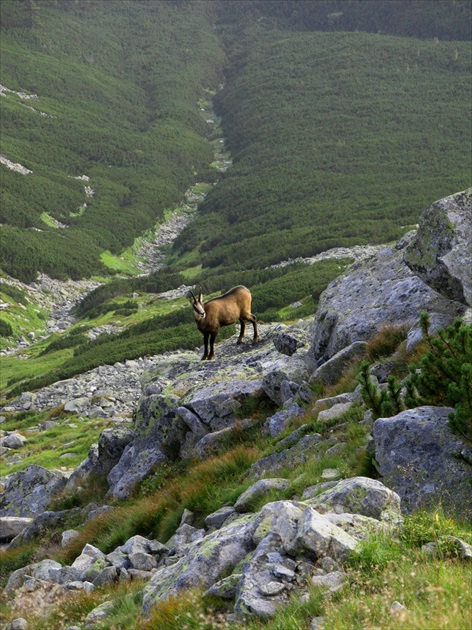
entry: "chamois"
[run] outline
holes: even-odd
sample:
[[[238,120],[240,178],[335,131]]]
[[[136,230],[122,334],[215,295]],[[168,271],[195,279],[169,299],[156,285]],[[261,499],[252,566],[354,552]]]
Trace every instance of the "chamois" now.
[[[211,299],[204,303],[201,290],[197,299],[192,291],[189,292],[191,296],[190,301],[193,307],[193,313],[197,326],[204,336],[204,353],[201,360],[211,360],[214,355],[214,342],[220,327],[231,325],[239,320],[241,328],[237,343],[241,344],[245,333],[246,321],[252,322],[254,330],[253,345],[258,342],[257,317],[251,313],[251,305],[252,297],[250,291],[245,287],[240,285],[233,288],[222,296]],[[210,339],[210,350],[208,353],[208,343]]]

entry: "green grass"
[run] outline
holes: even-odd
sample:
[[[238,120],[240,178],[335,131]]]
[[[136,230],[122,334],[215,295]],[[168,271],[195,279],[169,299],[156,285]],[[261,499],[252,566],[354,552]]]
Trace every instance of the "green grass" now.
[[[8,457],[0,456],[0,477],[24,470],[31,465],[38,465],[48,469],[65,468],[72,471],[87,457],[91,444],[97,441],[100,434],[109,424],[109,420],[99,419],[92,419],[70,416],[66,423],[62,415],[58,410],[58,425],[53,428],[37,432],[31,430],[46,420],[57,419],[46,412],[28,415],[24,420],[18,421],[18,416],[14,416],[1,426],[6,430],[17,430],[28,439],[18,452],[9,453],[21,456],[21,462],[13,465],[8,463]],[[73,455],[61,460],[61,456],[67,453]]]
[[[132,248],[130,247],[123,250],[119,255],[114,255],[110,252],[108,250],[103,252],[100,256],[101,261],[108,269],[128,275],[134,275],[140,273],[139,267],[137,265],[137,260]]]
[[[4,283],[0,282],[0,299],[4,302],[8,304],[7,308],[2,310],[0,314],[0,319],[11,326],[13,334],[9,337],[0,337],[0,349],[13,346],[12,342],[21,336],[25,336],[30,332],[38,333],[43,331],[48,316],[44,309],[40,307],[30,298],[24,292]],[[3,367],[0,371],[0,384],[3,379]]]

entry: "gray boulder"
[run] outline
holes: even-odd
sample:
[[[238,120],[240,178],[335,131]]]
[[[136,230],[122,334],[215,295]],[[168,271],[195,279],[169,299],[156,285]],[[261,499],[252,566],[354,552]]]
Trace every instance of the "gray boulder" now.
[[[128,498],[138,483],[152,472],[155,468],[169,462],[168,458],[156,447],[150,442],[146,447],[146,441],[142,439],[126,447],[120,460],[116,466],[111,470],[107,478],[110,489],[107,495],[119,499],[124,499]]]
[[[230,381],[218,382],[205,387],[200,386],[187,393],[181,400],[182,404],[192,411],[210,431],[218,431],[233,425],[236,419],[236,413],[248,398],[261,396],[263,392],[260,380],[247,381],[235,379]]]
[[[271,363],[264,376],[262,382],[263,389],[267,396],[276,404],[280,406],[293,397],[295,393],[292,386],[289,384],[294,383],[300,385],[306,380],[309,374],[308,366],[304,357],[296,355],[291,357],[283,357]]]
[[[292,356],[294,354],[301,348],[308,347],[309,343],[309,332],[303,328],[281,326],[279,330],[274,335],[273,342],[278,351],[288,356]]]
[[[72,529],[68,529],[63,532],[61,538],[61,547],[66,547],[75,539],[80,535],[80,532],[76,530]]]
[[[318,382],[324,385],[333,385],[339,378],[342,372],[349,364],[354,359],[360,359],[364,357],[366,353],[367,343],[363,341],[357,341],[338,352],[319,367],[315,371],[311,377],[309,382]]]
[[[4,447],[12,449],[16,449],[21,448],[26,440],[27,439],[17,433],[12,433],[0,439],[0,444]]]
[[[34,520],[30,517],[22,517],[8,516],[0,517],[0,541],[8,541],[12,539],[18,535],[28,527]]]
[[[312,584],[316,587],[329,592],[334,593],[340,590],[344,587],[347,582],[348,576],[347,574],[340,571],[336,571],[326,574],[328,575],[313,576],[311,580]]]
[[[282,491],[289,487],[290,483],[287,479],[279,479],[264,479],[260,480],[251,486],[239,496],[234,506],[235,510],[242,512],[252,511],[253,509],[254,502],[264,496],[269,494],[274,491]]]
[[[172,565],[159,568],[144,588],[143,613],[148,614],[153,605],[159,601],[193,587],[198,587],[206,590],[216,582],[231,574],[235,566],[243,560],[249,551],[254,548],[252,537],[257,524],[256,516],[243,516],[223,529],[217,530],[193,544],[186,555]]]
[[[298,525],[303,513],[307,506],[301,502],[284,500],[286,501],[277,501],[266,504],[258,515],[258,524],[253,536],[254,544],[259,545],[265,538],[268,534],[277,535],[279,552],[288,553],[293,553],[294,542],[298,529]]]
[[[4,491],[0,497],[0,516],[7,516],[35,517],[45,511],[54,497],[64,488],[67,479],[60,474],[50,471],[37,465],[33,465],[20,472],[10,475],[6,480]]]
[[[100,435],[98,443],[91,445],[88,456],[71,475],[68,480],[66,486],[66,490],[72,492],[85,483],[91,474],[102,476],[107,476],[115,465],[117,465],[125,448],[134,439],[134,431],[129,426],[123,425],[116,425],[103,431]]]
[[[12,572],[4,589],[3,594],[6,598],[12,596],[23,584],[25,579],[32,578],[39,580],[48,580],[49,572],[52,569],[58,570],[62,568],[60,563],[52,560],[46,559],[39,562],[28,565]]]
[[[231,436],[235,429],[242,430],[252,427],[258,423],[258,419],[248,418],[249,419],[237,420],[230,426],[224,429],[206,434],[189,449],[189,456],[197,456],[203,459],[209,456],[221,447],[228,439]],[[188,441],[187,441],[189,434],[187,434],[185,444],[180,450],[183,457],[188,447]]]
[[[289,425],[293,419],[299,417],[305,413],[304,409],[296,403],[292,403],[287,409],[283,409],[277,412],[272,416],[267,419],[264,425],[264,429],[271,437],[275,437],[281,434]]]
[[[347,392],[334,397],[319,399],[316,401],[312,408],[312,413],[317,414],[321,411],[328,409],[336,405],[343,404],[353,403],[358,401],[362,401],[362,397],[360,393],[356,392]]]
[[[224,522],[235,513],[234,507],[230,506],[224,506],[213,513],[209,515],[205,518],[205,524],[207,528],[213,528],[218,529],[223,526]]]
[[[349,557],[357,548],[358,541],[343,530],[332,523],[324,516],[308,506],[303,512],[299,520],[297,534],[294,543],[294,549],[307,553],[313,556],[315,560],[328,556],[337,561],[342,562],[346,561]]]
[[[403,238],[395,247],[389,247],[366,261],[354,264],[341,276],[334,280],[322,294],[312,329],[312,341],[309,354],[314,361],[331,358],[338,352],[357,341],[367,341],[380,329],[387,324],[412,326],[423,311],[437,314],[441,317],[443,326],[447,325],[464,312],[464,306],[443,297],[430,288],[407,267],[403,260],[403,250],[413,236]]]
[[[291,589],[291,583],[295,576],[296,563],[280,553],[280,539],[276,533],[270,532],[258,546],[253,556],[243,566],[243,572],[237,588],[237,598],[234,610],[238,617],[243,618],[255,615],[262,618],[270,618],[274,615],[278,607],[288,602]],[[276,564],[291,571],[293,578],[287,579],[281,571],[276,577],[273,571]],[[290,567],[283,566],[288,560]]]
[[[472,188],[463,191],[437,201],[427,208],[420,218],[418,231],[415,238],[405,251],[404,259],[409,268],[427,284],[443,296],[472,307]]]
[[[72,516],[80,514],[81,510],[80,508],[73,508],[69,510],[64,510],[56,512],[52,511],[46,511],[36,516],[32,522],[21,532],[13,539],[8,548],[14,548],[31,541],[43,535],[48,530],[55,528],[59,528],[65,526],[66,520]]]
[[[94,443],[90,446],[87,458],[81,462],[67,480],[65,488],[66,492],[71,493],[75,492],[80,485],[85,484],[90,474],[98,468],[98,443]]]
[[[329,408],[319,412],[318,415],[318,422],[322,423],[326,423],[335,419],[339,417],[346,412],[354,405],[350,402],[345,403],[339,403],[334,405]]]
[[[374,424],[375,455],[376,465],[384,483],[395,491],[401,498],[403,511],[409,513],[419,508],[429,506],[433,507],[440,503],[444,509],[460,514],[461,518],[470,518],[472,514],[472,494],[471,490],[472,474],[472,451],[460,438],[451,432],[448,423],[448,416],[454,410],[446,407],[431,407],[427,406],[405,411],[391,418],[379,418]]]
[[[380,520],[396,520],[400,513],[400,497],[379,481],[364,477],[356,477],[339,481],[335,486],[328,489],[306,502],[317,510],[345,512],[355,514],[359,514]]]
[[[357,540],[363,540],[375,533],[382,532],[392,532],[395,528],[389,523],[359,514],[354,514],[344,513],[340,514],[332,513],[328,513],[324,515],[329,522],[338,527]]]
[[[98,443],[98,450],[97,473],[107,475],[110,471],[118,462],[125,448],[134,438],[134,431],[129,426],[123,425],[118,425],[105,429],[100,435]]]

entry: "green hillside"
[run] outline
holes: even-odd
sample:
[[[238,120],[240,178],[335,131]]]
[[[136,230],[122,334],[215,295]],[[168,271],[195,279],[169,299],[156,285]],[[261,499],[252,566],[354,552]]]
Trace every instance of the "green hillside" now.
[[[293,319],[313,315],[321,291],[345,266],[347,260],[269,268],[275,263],[341,246],[392,241],[405,233],[432,201],[471,185],[471,89],[470,2],[382,0],[271,1],[141,0],[4,0],[0,3],[1,33],[1,128],[0,268],[6,273],[30,283],[40,271],[61,278],[138,272],[135,241],[163,219],[165,211],[183,203],[185,190],[200,181],[209,191],[197,217],[167,251],[166,267],[146,278],[110,278],[77,307],[78,324],[69,333],[31,346],[27,363],[13,356],[5,360],[0,386],[9,395],[69,377],[98,365],[198,344],[201,338],[182,298],[163,308],[151,294],[189,284],[201,285],[206,296],[243,283],[253,291],[255,313],[264,321]],[[31,330],[41,335],[47,315],[28,302],[26,314],[20,301],[3,287],[2,296],[12,305],[3,314],[0,336],[1,349]],[[216,180],[214,146],[223,142],[208,119],[213,107],[232,166]],[[116,323],[121,333],[86,342],[81,329]],[[24,175],[5,166],[6,159],[32,172]],[[131,310],[123,306],[138,292],[139,298]]]
[[[0,99],[2,130],[0,156],[31,171],[26,176],[1,165],[1,267],[9,274],[30,282],[40,270],[56,277],[81,277],[109,272],[102,263],[104,250],[117,256],[179,200],[187,187],[195,181],[213,181],[211,131],[199,109],[202,97],[208,99],[224,78],[225,87],[215,100],[235,166],[206,200],[202,218],[187,230],[174,249],[175,270],[200,265],[225,271],[257,268],[290,256],[306,255],[339,245],[394,239],[431,200],[470,184],[470,5],[467,1],[345,0],[309,0],[197,1],[3,0],[1,4],[1,84],[7,88]]]
[[[397,239],[407,226],[416,222],[420,212],[435,199],[470,185],[470,125],[467,121],[471,109],[470,44],[465,42],[436,42],[360,33],[289,33],[250,26],[245,32],[245,52],[229,66],[225,88],[218,96],[217,103],[234,163],[226,178],[209,194],[202,208],[202,216],[183,233],[176,244],[176,269],[181,256],[192,249],[204,268],[251,269],[296,256],[306,256],[333,247]]]
[[[0,154],[33,172],[25,176],[1,166],[2,197],[1,201],[2,251],[0,262],[5,272],[30,282],[40,270],[57,277],[80,277],[103,271],[99,255],[106,249],[116,254],[163,215],[164,209],[176,203],[191,183],[208,176],[213,155],[207,136],[208,126],[198,110],[197,100],[221,79],[222,52],[208,17],[212,4],[195,2],[183,8],[173,3],[111,2],[37,2],[34,28],[17,27],[9,10],[28,4],[8,1],[2,3],[1,83],[9,89],[0,100],[2,127]],[[50,217],[61,222],[66,228],[53,227]],[[13,92],[38,96],[26,100]],[[75,178],[85,175],[91,180],[86,182]],[[94,192],[84,192],[85,184]]]

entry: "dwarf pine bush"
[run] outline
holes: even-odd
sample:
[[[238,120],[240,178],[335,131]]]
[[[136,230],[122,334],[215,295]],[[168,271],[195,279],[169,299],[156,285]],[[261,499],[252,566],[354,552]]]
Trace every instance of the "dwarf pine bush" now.
[[[406,403],[409,408],[423,404],[446,405],[454,407],[456,411],[449,416],[451,428],[468,439],[472,439],[472,326],[458,319],[451,325],[445,329],[438,329],[436,337],[430,334],[430,319],[428,313],[422,313],[420,323],[424,338],[428,345],[429,349],[423,356],[418,363],[411,367],[411,374],[407,387]]]
[[[393,375],[388,376],[388,385],[387,389],[380,389],[376,379],[372,378],[370,374],[370,363],[367,361],[363,361],[360,366],[361,370],[357,379],[361,386],[361,394],[365,403],[373,412],[375,418],[382,417],[390,417],[399,413],[405,409],[401,394],[401,386]]]

